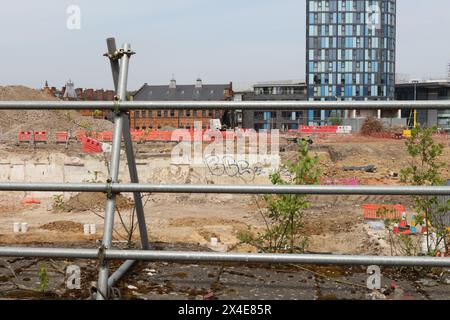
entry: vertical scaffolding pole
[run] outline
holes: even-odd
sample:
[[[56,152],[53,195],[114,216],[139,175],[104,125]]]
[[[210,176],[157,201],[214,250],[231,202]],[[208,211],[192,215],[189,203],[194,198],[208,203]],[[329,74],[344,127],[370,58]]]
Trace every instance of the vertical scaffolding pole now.
[[[130,130],[129,119],[128,114],[122,112],[123,122],[123,133],[129,171],[130,177],[130,181],[133,183],[139,183],[138,175]],[[141,248],[145,250],[149,250],[149,244],[147,228],[141,194],[140,192],[135,192],[133,194],[137,219],[140,233],[141,244]],[[108,38],[107,40],[108,56],[110,60],[112,73],[116,94],[119,95],[118,90],[118,84],[120,69],[119,61],[115,56],[117,53],[117,48],[115,38]],[[128,260],[123,264],[109,277],[108,284],[109,287],[114,286],[116,282],[120,280],[123,275],[133,266],[136,261],[132,260]]]
[[[131,183],[139,183],[138,173],[135,158],[132,141],[130,130],[129,121],[128,115],[122,114],[124,125],[123,131],[124,135],[125,148],[127,159]],[[133,193],[135,205],[136,212],[140,234],[141,241],[141,245],[143,250],[149,250],[149,244],[147,227],[144,212],[144,208],[142,200],[142,197],[140,192]]]
[[[130,132],[128,116],[126,114],[122,114],[124,125],[124,138],[130,176],[132,183],[139,183],[138,174],[134,155],[132,141]],[[150,249],[148,237],[147,227],[145,219],[144,210],[141,194],[140,192],[134,192],[133,194],[135,203],[136,215],[137,215],[139,231],[140,231],[141,247],[144,250],[148,250]],[[108,281],[109,288],[110,287],[114,286],[116,282],[120,280],[127,271],[134,266],[135,260],[128,260],[118,268],[111,276]]]
[[[120,114],[115,116],[115,125],[111,155],[110,172],[109,183],[118,183],[118,177],[120,162],[121,141],[123,129],[123,119]],[[112,193],[108,193],[108,198],[106,204],[104,224],[102,247],[106,249],[110,249],[112,244],[112,238],[114,222],[114,218],[116,207],[116,194]],[[100,262],[100,270],[99,272],[97,300],[103,300],[108,298],[109,294],[108,280],[109,270],[109,261],[104,260]]]
[[[108,38],[107,41],[107,45],[108,53],[104,56],[106,56],[110,59],[113,81],[116,93],[117,94],[120,69],[119,61],[117,56],[115,56],[117,52],[117,48],[115,38]]]
[[[123,131],[124,140],[131,183],[139,183],[139,179],[136,164],[132,141],[130,130],[129,119],[128,115],[126,113],[122,113],[124,126]],[[141,241],[142,249],[147,250],[149,249],[149,244],[148,235],[141,194],[140,192],[133,193]],[[108,55],[110,59],[113,78],[117,96],[118,95],[127,93],[118,93],[118,83],[120,70],[119,61],[113,56],[117,53],[117,48],[115,38],[108,38],[107,41]],[[126,100],[126,97],[120,97],[122,101]]]
[[[124,127],[124,118],[120,110],[115,110],[115,119],[114,117],[115,128],[113,138],[111,157],[110,172],[109,183],[117,183],[118,179],[120,164],[120,156],[122,136]],[[110,249],[112,244],[112,238],[114,222],[114,217],[116,209],[116,194],[112,193],[108,193],[108,197],[106,205],[104,226],[102,247],[106,249]],[[123,54],[121,60],[121,64],[118,81],[117,90],[117,101],[126,101],[128,74],[129,62],[131,51],[130,45],[126,43],[123,48]],[[101,300],[108,299],[109,295],[108,277],[109,275],[109,262],[105,260],[101,259],[98,283],[97,300]]]

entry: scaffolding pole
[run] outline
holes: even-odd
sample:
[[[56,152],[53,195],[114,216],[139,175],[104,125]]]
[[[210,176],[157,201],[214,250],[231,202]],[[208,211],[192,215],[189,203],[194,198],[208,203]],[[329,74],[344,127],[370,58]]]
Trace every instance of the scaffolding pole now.
[[[446,268],[450,267],[450,258],[424,256],[420,257],[370,256],[348,255],[316,254],[266,254],[262,253],[254,254],[227,253],[187,252],[165,251],[121,250],[106,249],[102,252],[94,249],[67,249],[45,248],[35,248],[13,247],[4,248],[0,247],[0,257],[54,258],[75,259],[98,259],[101,255],[106,260],[132,260],[156,262],[160,261],[169,262],[203,262],[222,263],[226,262],[237,263],[290,264],[313,265],[352,265],[367,266],[371,265],[386,266],[410,266],[433,267],[442,267]],[[109,280],[113,283],[114,277]]]
[[[128,114],[122,112],[121,116],[123,117],[123,134],[127,159],[127,165],[129,169],[130,181],[133,183],[139,183],[139,179],[138,175],[130,130]],[[140,234],[141,243],[141,247],[144,251],[149,249],[149,244],[147,226],[145,219],[144,207],[142,201],[142,197],[140,192],[134,192],[133,194],[135,206],[135,210]],[[112,71],[113,81],[115,86],[117,98],[121,95],[122,99],[119,101],[125,101],[126,92],[118,92],[118,84],[120,72],[120,67],[118,57],[118,53],[115,38],[108,38],[107,40],[108,54],[105,55],[109,57]],[[110,277],[108,281],[108,287],[110,288],[114,286],[128,270],[132,268],[136,261],[132,260],[129,260],[119,267]],[[131,54],[131,49],[130,52],[123,52],[122,54]],[[132,230],[135,226],[131,226]]]
[[[293,185],[289,186],[271,185],[166,185],[111,183],[112,184],[97,183],[93,184],[87,183],[0,183],[0,191],[7,191],[48,192],[84,192],[95,193],[99,192],[106,193],[110,191],[114,193],[132,193],[136,192],[170,194],[184,193],[207,194],[271,194],[275,195],[280,194],[330,195],[375,195],[414,196],[418,195],[427,196],[450,196],[450,186],[351,186],[306,185]]]
[[[124,122],[125,118],[120,110],[116,109],[114,121],[115,126],[112,146],[109,183],[117,183],[119,175],[121,143],[124,130]],[[116,209],[116,203],[117,193],[108,190],[108,197],[106,205],[103,236],[102,246],[102,250],[111,249],[114,223],[114,217]],[[130,56],[126,53],[131,52],[131,48],[129,44],[125,42],[123,49],[124,53],[121,58],[121,62],[117,90],[116,102],[122,101],[126,101],[129,63]],[[108,277],[109,275],[109,262],[101,259],[100,265],[99,275],[96,300],[101,300],[108,299],[109,295]]]
[[[123,119],[120,114],[115,116],[115,125],[111,157],[109,182],[113,183],[117,183],[118,179],[120,160],[121,141],[123,129]],[[106,204],[103,235],[102,248],[107,249],[111,248],[114,222],[114,218],[116,207],[116,202],[117,194],[112,191],[108,191]],[[100,261],[101,264],[99,274],[97,299],[100,300],[107,299],[109,295],[108,280],[108,274],[109,264],[107,260]]]

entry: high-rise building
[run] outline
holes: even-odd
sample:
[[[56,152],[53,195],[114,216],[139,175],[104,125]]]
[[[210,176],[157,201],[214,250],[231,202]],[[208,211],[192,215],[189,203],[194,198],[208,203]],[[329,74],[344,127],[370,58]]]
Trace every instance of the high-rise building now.
[[[308,99],[317,101],[342,100],[394,100],[395,94],[396,0],[307,0],[307,28],[306,79],[308,87]],[[310,111],[310,117],[317,117],[320,111]],[[322,110],[321,119],[327,115]]]
[[[450,62],[449,60],[447,71],[447,77],[450,81]]]

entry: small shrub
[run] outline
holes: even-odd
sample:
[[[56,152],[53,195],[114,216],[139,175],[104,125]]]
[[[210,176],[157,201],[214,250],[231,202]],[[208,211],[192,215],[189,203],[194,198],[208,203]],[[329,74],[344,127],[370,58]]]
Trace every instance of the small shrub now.
[[[268,195],[264,197],[265,205],[265,210],[259,210],[265,223],[265,230],[255,235],[251,232],[251,228],[238,234],[238,239],[243,243],[251,245],[255,247],[260,251],[274,253],[291,253],[304,252],[309,240],[305,230],[305,211],[311,206],[307,195]],[[297,159],[289,162],[284,168],[291,178],[285,179],[280,171],[275,173],[270,176],[273,185],[307,185],[316,184],[320,175],[319,160],[319,156],[311,156],[309,152],[309,143],[301,140],[298,144],[299,149]]]
[[[371,136],[376,134],[385,132],[386,129],[381,121],[373,117],[371,117],[366,119],[361,129],[361,134],[365,136]]]
[[[441,157],[444,151],[444,146],[434,140],[433,136],[437,131],[437,127],[427,128],[422,128],[419,125],[412,130],[412,136],[406,142],[407,150],[410,156],[410,164],[401,170],[401,182],[416,186],[444,186],[444,180],[445,168],[447,164]],[[426,226],[432,226],[433,232],[430,232],[430,228],[427,228],[426,237],[428,253],[431,256],[435,256],[438,251],[440,246],[448,247],[448,240],[450,234],[444,218],[450,209],[450,201],[439,203],[437,196],[414,196],[411,198],[415,201],[416,223],[420,223],[425,220]]]
[[[103,116],[103,111],[101,110],[94,110],[92,114],[94,118],[102,118]]]
[[[53,210],[60,212],[65,211],[66,211],[66,207],[64,201],[64,196],[62,195],[54,195],[53,198],[53,202],[52,206]]]
[[[335,126],[341,126],[343,124],[342,119],[335,117],[331,118],[330,117],[328,121],[330,125]]]
[[[45,267],[41,267],[39,272],[38,275],[40,281],[39,282],[39,288],[41,292],[45,292],[48,290],[49,286],[49,279],[47,273],[47,271]]]

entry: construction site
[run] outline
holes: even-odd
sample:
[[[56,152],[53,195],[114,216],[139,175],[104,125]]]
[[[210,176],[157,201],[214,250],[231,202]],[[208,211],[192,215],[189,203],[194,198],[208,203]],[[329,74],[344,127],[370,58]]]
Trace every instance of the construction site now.
[[[449,310],[450,288],[450,45],[440,35],[450,28],[450,2],[379,0],[191,1],[16,1],[5,2],[0,9],[0,27],[3,37],[0,64],[0,304],[12,307],[11,314],[39,313],[45,316],[106,317],[107,312],[134,316],[142,305],[144,317],[195,319],[253,317],[264,319],[305,315],[309,303],[314,317],[329,311],[335,318],[342,306],[344,316],[384,315],[429,317],[432,312]]]
[[[190,299],[198,300],[229,299],[317,299],[321,300],[352,299],[413,300],[450,298],[450,275],[447,268],[402,268],[386,266],[382,272],[381,284],[378,290],[368,287],[366,267],[357,266],[300,265],[211,263],[155,262],[140,262],[117,283],[115,293],[108,298],[137,299]],[[110,159],[114,125],[111,121],[82,116],[78,111],[54,110],[0,110],[0,182],[19,183],[106,184],[110,178]],[[397,256],[424,254],[422,231],[416,230],[413,216],[417,215],[413,198],[407,195],[309,195],[310,206],[304,210],[304,224],[301,232],[308,240],[303,253],[325,255]],[[141,196],[151,250],[256,254],[262,252],[258,247],[242,241],[242,233],[262,234],[268,225],[264,213],[267,208],[265,197],[257,194],[146,193]],[[105,220],[105,204],[109,194],[102,192],[51,192],[29,191],[15,192],[1,191],[0,196],[0,242],[2,246],[38,247],[95,248],[101,244]],[[316,132],[291,132],[280,135],[280,150],[281,168],[297,157],[299,140],[308,140],[310,153],[318,157],[320,172],[318,184],[325,186],[372,186],[401,187],[400,171],[412,162],[404,140],[394,133],[366,135],[360,133]],[[142,184],[162,185],[257,186],[272,186],[270,164],[227,161],[211,164],[206,159],[202,166],[173,163],[172,150],[183,143],[159,133],[147,133],[154,138],[146,139],[132,132],[132,137],[137,171]],[[0,258],[0,299],[86,299],[95,285],[98,261],[36,258],[20,258]],[[112,244],[115,248],[137,249],[140,239],[133,192],[117,194]],[[0,87],[0,101],[53,101],[43,92],[23,87]],[[393,218],[404,223],[402,231],[415,244],[413,253],[408,251],[397,238],[394,229],[400,227],[385,224],[379,212],[386,209],[392,210]],[[444,146],[440,161],[445,164],[439,174],[450,178],[450,136],[444,133],[433,137]],[[81,289],[68,290],[66,268],[75,264],[81,267]],[[130,183],[126,154],[122,150],[118,170],[121,183]],[[439,259],[448,260],[448,239],[439,248]],[[42,291],[43,269],[48,286]],[[219,142],[203,139],[207,146]],[[117,268],[121,263],[114,261],[110,265]],[[404,226],[414,226],[413,233]]]

